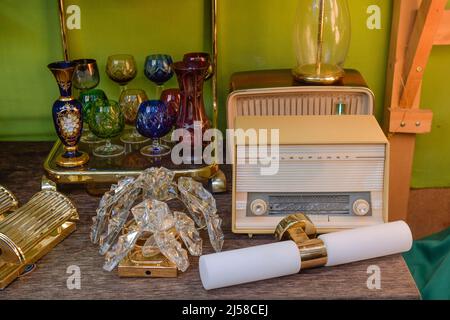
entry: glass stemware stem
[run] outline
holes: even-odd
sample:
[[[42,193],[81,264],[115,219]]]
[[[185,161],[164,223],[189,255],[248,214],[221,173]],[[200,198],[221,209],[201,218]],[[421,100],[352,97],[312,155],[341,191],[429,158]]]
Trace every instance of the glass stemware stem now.
[[[119,96],[123,94],[121,93],[124,93],[124,91],[128,90],[128,85],[120,85],[120,92]]]
[[[157,150],[159,148],[160,144],[160,139],[154,139],[153,138],[152,143],[154,150]]]
[[[106,139],[105,144],[105,149],[110,150],[111,150],[112,144],[110,139]]]
[[[155,99],[158,100],[162,99],[161,98],[161,95],[165,88],[165,86],[163,85],[157,85],[156,88],[156,95]]]

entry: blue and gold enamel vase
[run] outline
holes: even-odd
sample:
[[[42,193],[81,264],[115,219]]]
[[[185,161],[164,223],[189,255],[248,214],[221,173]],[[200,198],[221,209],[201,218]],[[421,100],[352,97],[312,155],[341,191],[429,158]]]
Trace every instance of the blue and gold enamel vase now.
[[[78,151],[78,145],[83,127],[83,120],[82,107],[81,103],[72,96],[72,77],[76,66],[75,62],[65,61],[48,64],[48,67],[55,77],[59,87],[60,95],[59,99],[53,104],[52,112],[54,125],[59,138],[62,142],[66,151],[57,158],[56,162],[60,166],[69,168],[82,166],[89,161],[89,156],[85,153]]]

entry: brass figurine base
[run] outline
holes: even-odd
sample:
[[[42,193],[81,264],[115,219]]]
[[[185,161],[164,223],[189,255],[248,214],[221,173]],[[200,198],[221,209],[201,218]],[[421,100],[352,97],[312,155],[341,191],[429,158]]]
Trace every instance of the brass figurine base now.
[[[78,157],[70,158],[66,158],[61,155],[59,155],[56,159],[56,164],[61,167],[66,168],[73,168],[80,167],[87,163],[89,160],[89,155],[86,153],[80,152],[80,156]]]
[[[139,249],[136,249],[119,264],[118,269],[119,276],[123,278],[176,278],[178,275],[177,267],[161,254],[149,259],[142,256]]]
[[[298,81],[314,84],[325,85],[330,85],[336,83],[344,77],[345,73],[343,69],[337,66],[328,64],[322,64],[318,65],[314,64],[300,66],[292,70],[292,73],[295,79]]]

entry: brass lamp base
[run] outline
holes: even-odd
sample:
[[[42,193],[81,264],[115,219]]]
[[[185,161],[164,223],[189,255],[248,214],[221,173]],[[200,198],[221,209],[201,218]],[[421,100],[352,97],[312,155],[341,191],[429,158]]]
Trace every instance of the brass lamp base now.
[[[309,269],[326,266],[328,259],[328,255],[326,247],[322,240],[317,238],[317,229],[307,216],[303,214],[295,214],[287,217],[282,220],[277,227],[275,232],[275,236],[278,241],[293,241],[296,243],[300,253],[301,259],[301,269]]]
[[[295,79],[298,81],[314,84],[325,85],[329,85],[333,84],[337,82],[344,77],[345,73],[343,69],[335,65],[325,64],[319,64],[321,65],[313,64],[299,66],[291,71]]]
[[[71,158],[67,158],[62,155],[59,155],[56,159],[56,164],[61,167],[68,168],[74,168],[82,166],[88,162],[89,160],[89,156],[88,154],[83,152],[79,152],[81,156]]]

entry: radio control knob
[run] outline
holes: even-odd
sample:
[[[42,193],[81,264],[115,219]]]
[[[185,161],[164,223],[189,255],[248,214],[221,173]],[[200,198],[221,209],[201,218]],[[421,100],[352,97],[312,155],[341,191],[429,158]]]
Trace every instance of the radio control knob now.
[[[258,199],[252,202],[250,206],[251,213],[257,216],[261,216],[266,215],[268,211],[268,207],[267,203],[264,200]]]
[[[358,199],[360,200],[356,200],[353,205],[353,213],[358,216],[364,216],[368,214],[370,210],[370,206],[369,202],[363,199]]]

